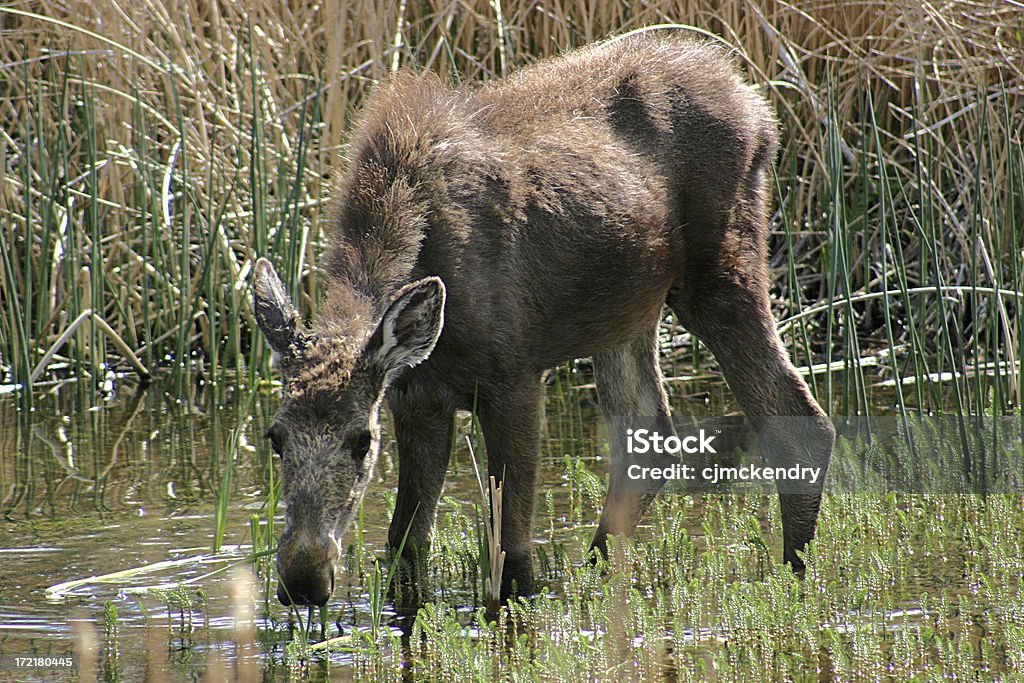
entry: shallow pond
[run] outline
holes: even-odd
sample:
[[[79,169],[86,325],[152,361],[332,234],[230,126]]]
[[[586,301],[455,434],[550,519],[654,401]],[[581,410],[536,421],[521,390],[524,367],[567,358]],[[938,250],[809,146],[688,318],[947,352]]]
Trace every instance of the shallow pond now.
[[[238,580],[232,566],[249,566],[244,556],[252,551],[251,517],[266,520],[274,463],[263,435],[278,403],[271,388],[223,387],[176,401],[170,386],[158,382],[142,390],[125,381],[112,397],[93,407],[69,390],[38,397],[34,412],[19,412],[12,397],[0,399],[0,680],[71,680],[74,674],[63,668],[12,669],[16,657],[66,657],[90,638],[98,644],[96,660],[90,664],[102,680],[215,680],[222,670],[246,678],[236,622]],[[537,536],[541,573],[560,577],[558,565],[578,565],[594,525],[605,466],[593,386],[578,372],[561,369],[548,380]],[[828,608],[846,619],[829,624],[836,637],[854,642],[863,624],[896,624],[888,633],[928,624],[928,595],[953,587],[952,597],[972,592],[963,570],[978,549],[972,542],[930,550],[928,539],[894,544],[920,550],[890,587],[857,586],[867,596],[883,594],[888,613],[875,614],[870,600],[842,600]],[[385,435],[384,452],[358,521],[345,540],[350,550],[322,631],[313,628],[313,640],[367,632],[374,609],[369,593],[374,557],[387,566],[384,544],[397,471],[393,445]],[[779,577],[771,558],[779,556],[778,520],[767,497],[757,496],[736,505],[719,501],[705,511],[701,498],[676,496],[670,504],[687,510],[673,531],[682,541],[674,548],[702,546],[705,533],[716,537],[710,545],[725,543],[737,565],[715,568],[725,581],[747,586],[743,572]],[[428,598],[455,606],[455,617],[429,613],[441,633],[470,624],[462,637],[483,639],[473,625],[480,595],[459,565],[475,548],[472,507],[481,501],[469,449],[461,445],[454,457],[438,519],[445,552]],[[370,672],[356,640],[307,666],[298,664],[289,644],[311,614],[290,612],[277,603],[270,561],[264,561],[260,576],[242,601],[256,604],[255,660],[259,678],[345,679]],[[720,643],[730,609],[714,597],[703,607],[719,616],[694,613],[692,622],[666,608],[658,613],[656,589],[652,608],[662,623],[676,623],[650,665],[657,678],[671,677],[705,655],[681,655],[692,644]],[[676,411],[705,416],[735,411],[722,384],[676,382],[671,385]],[[842,533],[872,536],[872,503],[858,503],[851,520],[822,523],[839,534],[822,543],[824,556],[843,546]],[[387,600],[383,606],[385,627],[409,630],[411,617]],[[222,548],[213,554],[217,500],[226,501]],[[552,599],[578,600],[576,577],[553,587]],[[392,651],[374,655],[400,672],[407,654]],[[988,627],[987,616],[964,637],[974,643]],[[833,670],[835,653],[825,652],[817,673]],[[762,532],[715,526],[728,518],[727,525],[760,524]],[[967,534],[962,527],[939,528],[934,533]],[[472,431],[468,416],[460,416],[460,433]],[[1009,524],[1019,524],[1019,502],[1011,510]],[[696,563],[685,576],[700,581]],[[139,571],[101,579],[91,578],[129,570]],[[632,571],[642,581],[645,564]],[[586,638],[577,621],[575,639]],[[881,548],[888,530],[877,531]],[[824,573],[823,586],[837,577]],[[722,511],[738,509],[735,520]]]
[[[205,650],[230,641],[233,620],[229,587],[231,572],[209,573],[240,561],[251,548],[250,515],[265,515],[273,456],[263,436],[278,403],[272,388],[253,392],[243,387],[200,392],[186,402],[174,398],[171,383],[139,388],[126,381],[102,404],[90,406],[70,388],[38,397],[32,413],[18,411],[14,396],[0,398],[0,511],[0,650],[4,664],[19,656],[63,657],[71,653],[74,624],[104,631],[107,603],[116,609],[118,656],[105,662],[118,670],[109,672],[130,681],[157,662],[177,673],[205,666]],[[554,378],[546,410],[548,417],[542,480],[549,486],[566,486],[564,455],[585,451],[599,473],[594,443],[594,389],[562,390],[565,378]],[[386,449],[361,514],[363,550],[383,556],[389,514],[386,496],[397,483],[393,444],[385,434]],[[365,624],[369,606],[360,577],[340,576],[331,614],[352,624]],[[454,458],[445,495],[473,505],[480,497],[467,448],[461,447]],[[224,547],[217,555],[211,552],[215,534],[214,511],[227,466],[232,468]],[[287,611],[275,602],[272,580],[261,629],[286,634]],[[91,581],[55,593],[46,591],[60,583],[143,567],[142,573],[114,578],[111,583]],[[180,637],[154,659],[148,651],[156,624],[164,641],[169,623]],[[154,598],[153,586],[172,593]],[[461,431],[469,433],[470,421],[464,416]],[[237,439],[237,459],[233,463],[232,439]],[[561,503],[567,498],[557,493],[550,500]]]

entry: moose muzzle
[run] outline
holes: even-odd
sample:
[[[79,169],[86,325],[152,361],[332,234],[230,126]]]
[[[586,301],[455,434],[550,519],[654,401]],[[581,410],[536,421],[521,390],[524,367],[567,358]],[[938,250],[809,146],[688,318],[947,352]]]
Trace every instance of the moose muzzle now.
[[[323,606],[331,596],[334,586],[334,574],[340,555],[338,544],[328,536],[314,536],[305,532],[293,533],[286,532],[279,543],[277,566],[280,581],[277,592],[278,598],[283,605],[306,605]]]

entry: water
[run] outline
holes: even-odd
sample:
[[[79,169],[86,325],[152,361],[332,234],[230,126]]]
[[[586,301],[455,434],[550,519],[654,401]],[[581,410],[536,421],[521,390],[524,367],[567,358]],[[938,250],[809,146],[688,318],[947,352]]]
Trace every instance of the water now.
[[[17,655],[69,655],[73,623],[103,624],[104,604],[112,600],[118,611],[117,627],[130,637],[122,641],[119,659],[122,675],[131,680],[145,662],[146,649],[133,642],[130,633],[145,634],[147,624],[167,624],[166,604],[145,597],[131,597],[124,591],[133,586],[184,582],[216,566],[184,563],[162,571],[107,584],[91,583],[68,591],[66,596],[47,596],[46,589],[58,583],[208,553],[213,540],[212,506],[222,471],[230,455],[225,446],[242,413],[240,401],[229,390],[220,406],[176,403],[159,385],[137,392],[125,383],[116,396],[97,408],[84,408],[70,392],[44,397],[32,415],[17,412],[13,400],[0,401],[0,479],[3,519],[0,528],[0,580],[0,652],[6,665]],[[249,446],[264,412],[261,405],[244,429],[247,439],[236,467],[227,538],[240,540],[250,512],[259,509],[268,460],[266,454]],[[202,582],[211,608],[203,614],[230,614],[219,581]],[[202,625],[214,632],[228,625],[213,619]],[[237,551],[223,557],[241,557]]]
[[[41,397],[33,414],[18,412],[13,396],[0,402],[0,680],[72,680],[66,669],[10,669],[14,657],[65,657],[74,651],[75,638],[93,638],[99,645],[95,669],[104,680],[200,680],[219,665],[230,670],[248,660],[237,644],[233,565],[249,566],[243,557],[251,551],[250,516],[264,517],[273,459],[263,436],[278,403],[269,387],[253,392],[241,385],[197,392],[188,402],[174,399],[169,385],[158,382],[143,390],[124,380],[101,406],[91,406],[68,389]],[[587,499],[582,480],[567,475],[567,454],[598,478],[607,472],[594,389],[587,375],[563,368],[548,379],[536,537],[540,552],[552,556],[565,547],[582,548],[592,534],[598,500]],[[398,477],[393,445],[385,430],[384,453],[361,512],[361,547],[354,528],[346,539],[349,549],[329,611],[324,637],[356,634],[353,651],[338,651],[302,673],[314,679],[348,680],[358,668],[358,633],[372,623],[368,587],[374,557],[384,560],[390,499]],[[275,599],[276,582],[266,561],[256,587],[257,665],[270,680],[296,674],[287,650],[297,624],[308,614],[285,610]],[[875,621],[916,619],[920,594],[959,580],[947,557],[929,557],[925,548],[906,593],[891,600],[902,609]],[[670,388],[676,413],[711,415],[737,412],[722,384],[704,382],[672,382]],[[460,445],[454,457],[439,515],[481,500],[467,447]],[[435,595],[458,607],[462,623],[470,623],[479,598],[474,589],[440,570],[432,585]],[[224,547],[213,554],[215,506],[226,468],[232,471]],[[778,535],[763,503],[753,504],[775,558],[779,557]],[[411,618],[399,605],[387,603],[383,622],[391,628],[408,628]],[[720,633],[696,624],[675,634],[679,643],[720,637]],[[699,499],[685,523],[686,532],[700,545],[703,534]],[[53,590],[60,583],[141,568],[140,573]],[[840,623],[837,630],[853,629],[862,616],[851,612],[849,628]],[[474,553],[472,531],[464,534],[467,555]],[[470,433],[469,416],[460,416],[460,434]],[[403,654],[390,651],[383,661],[400,661]]]
[[[249,516],[265,512],[272,452],[263,437],[278,403],[271,389],[251,393],[242,386],[199,392],[186,403],[172,397],[171,382],[142,389],[125,380],[100,406],[90,406],[70,389],[38,397],[36,409],[30,414],[18,411],[13,396],[0,400],[0,513],[0,679],[19,680],[26,672],[5,669],[14,657],[28,656],[62,657],[72,654],[75,623],[94,631],[99,642],[119,644],[116,654],[101,647],[100,674],[132,681],[155,668],[175,677],[203,671],[211,648],[230,662],[235,656],[229,572],[206,575],[240,562],[251,548]],[[564,376],[553,377],[542,478],[547,485],[564,486],[564,454],[595,451],[592,421],[596,403],[593,389],[563,390]],[[385,426],[385,450],[362,511],[363,551],[383,558],[389,514],[387,497],[397,483],[397,465]],[[258,625],[267,643],[265,665],[279,665],[295,613],[289,614],[275,599],[276,580],[259,581],[261,608]],[[342,574],[331,607],[332,620],[347,625],[367,625],[370,609],[363,577]],[[460,447],[454,456],[445,495],[471,504],[480,499],[467,447]],[[233,471],[224,550],[214,555],[214,508],[225,467]],[[60,583],[144,567],[142,573],[48,592]],[[106,604],[115,605],[117,637],[111,638],[104,628]],[[335,655],[331,675],[344,675],[347,657]],[[149,650],[155,641],[168,648],[155,658]],[[237,429],[239,446],[234,464],[230,444]],[[469,416],[461,416],[461,433],[470,432]],[[45,670],[42,677],[64,676],[59,670]],[[152,591],[153,586],[173,593],[170,597]],[[443,516],[448,506],[443,500],[438,515]],[[147,569],[158,563],[170,565],[160,569]],[[453,596],[471,602],[471,594]]]

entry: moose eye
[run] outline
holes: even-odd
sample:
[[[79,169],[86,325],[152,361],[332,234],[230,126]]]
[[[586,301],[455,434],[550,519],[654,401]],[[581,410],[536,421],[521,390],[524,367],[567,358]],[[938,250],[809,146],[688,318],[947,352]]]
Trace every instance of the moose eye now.
[[[367,455],[370,448],[372,439],[369,431],[359,434],[353,442],[352,449],[352,455],[354,459],[361,460]]]

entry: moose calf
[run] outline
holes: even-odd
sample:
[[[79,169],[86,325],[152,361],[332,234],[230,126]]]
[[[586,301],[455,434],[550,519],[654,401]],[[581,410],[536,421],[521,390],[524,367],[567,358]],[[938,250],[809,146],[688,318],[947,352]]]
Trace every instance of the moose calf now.
[[[484,86],[452,89],[431,75],[398,74],[378,89],[352,135],[347,172],[335,193],[323,270],[329,287],[318,322],[307,330],[267,259],[255,266],[255,313],[284,380],[283,402],[268,435],[281,457],[287,523],[279,545],[280,601],[322,606],[332,593],[341,539],[371,478],[380,444],[379,411],[385,397],[392,411],[400,465],[397,500],[388,541],[413,553],[427,547],[449,460],[455,411],[475,407],[485,439],[489,473],[503,483],[502,544],[506,554],[502,595],[532,591],[531,535],[539,457],[539,405],[543,372],[569,359],[592,356],[604,415],[669,418],[658,362],[657,331],[664,304],[712,351],[734,393],[775,463],[828,464],[835,432],[787,357],[770,315],[766,255],[770,165],[776,152],[777,122],[765,100],[742,81],[729,57],[715,45],[646,33],[574,50]],[[614,461],[609,489],[593,544],[604,552],[607,535],[631,532],[659,487],[636,491]],[[802,569],[798,555],[815,533],[821,488],[808,493],[780,494],[785,561]],[[797,433],[778,427],[772,416],[799,416]]]

